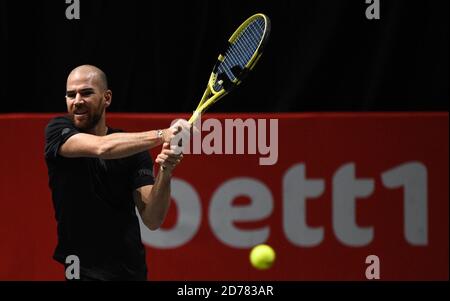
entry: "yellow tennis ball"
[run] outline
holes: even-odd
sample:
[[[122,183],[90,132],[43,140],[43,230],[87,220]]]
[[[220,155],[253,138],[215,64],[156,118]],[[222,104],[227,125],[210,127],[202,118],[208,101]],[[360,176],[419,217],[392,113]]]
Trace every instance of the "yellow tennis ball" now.
[[[254,247],[253,248],[250,253],[250,261],[253,267],[257,269],[264,270],[270,268],[273,264],[275,260],[276,256],[274,249],[268,245],[264,244],[261,244]]]

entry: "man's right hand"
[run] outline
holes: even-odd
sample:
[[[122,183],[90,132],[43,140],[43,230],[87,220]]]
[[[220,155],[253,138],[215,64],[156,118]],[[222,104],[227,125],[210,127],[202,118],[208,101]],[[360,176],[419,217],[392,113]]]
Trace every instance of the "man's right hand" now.
[[[170,142],[176,135],[179,131],[179,129],[177,128],[172,127],[162,130],[163,131],[162,138],[162,142],[165,143],[170,143]]]
[[[170,143],[175,136],[179,134],[182,135],[183,139],[189,138],[191,125],[188,121],[183,119],[179,119],[169,128],[163,130],[163,143]]]

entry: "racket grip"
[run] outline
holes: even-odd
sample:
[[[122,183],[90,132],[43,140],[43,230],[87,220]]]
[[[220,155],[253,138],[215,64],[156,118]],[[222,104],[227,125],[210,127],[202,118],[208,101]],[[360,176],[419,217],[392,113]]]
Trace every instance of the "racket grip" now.
[[[196,110],[196,112],[195,110],[191,117],[188,121],[191,125],[198,119],[201,113],[200,112]]]
[[[189,121],[189,122],[191,125],[189,130],[192,131],[193,127],[193,123],[197,120],[196,119],[192,122]],[[181,147],[182,147],[182,139],[180,139],[178,143],[178,146]],[[199,116],[199,114],[196,115]],[[192,120],[192,117],[191,118]],[[191,133],[192,135],[192,132]]]

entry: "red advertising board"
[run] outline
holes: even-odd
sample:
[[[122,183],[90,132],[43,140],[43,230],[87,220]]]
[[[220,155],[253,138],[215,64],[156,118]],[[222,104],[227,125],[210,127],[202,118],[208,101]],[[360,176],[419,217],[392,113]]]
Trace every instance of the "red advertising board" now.
[[[222,145],[215,144],[217,154],[210,154],[212,127],[207,127],[204,120],[199,154],[187,154],[175,173],[172,184],[172,205],[163,227],[155,233],[142,229],[143,241],[148,247],[149,280],[366,280],[367,256],[376,255],[379,260],[381,280],[448,280],[449,229],[448,160],[448,113],[313,113],[308,114],[209,114],[204,118],[217,118],[216,126],[222,125]],[[56,228],[43,153],[45,124],[56,114],[13,114],[0,116],[1,153],[0,206],[0,280],[41,280],[64,279],[63,268],[51,259],[56,240]],[[140,131],[167,127],[173,119],[188,116],[179,114],[109,114],[109,125],[129,131]],[[278,258],[272,268],[264,271],[255,270],[249,263],[249,249],[258,243],[267,243],[275,249]],[[226,131],[226,119],[246,121],[256,132],[244,135],[244,154],[237,154],[237,140],[231,148]],[[256,141],[255,151],[250,151],[248,141]],[[155,149],[151,151],[154,159],[159,150]]]

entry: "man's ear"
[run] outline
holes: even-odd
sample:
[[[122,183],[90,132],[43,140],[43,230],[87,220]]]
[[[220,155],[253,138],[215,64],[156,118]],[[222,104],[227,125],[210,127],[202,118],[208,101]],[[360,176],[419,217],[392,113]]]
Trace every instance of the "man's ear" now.
[[[111,90],[107,90],[107,92],[106,90],[104,95],[105,99],[105,103],[106,107],[109,107],[111,103],[112,99],[112,92]]]

